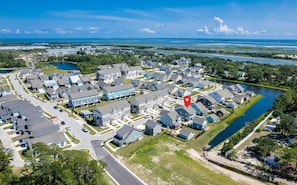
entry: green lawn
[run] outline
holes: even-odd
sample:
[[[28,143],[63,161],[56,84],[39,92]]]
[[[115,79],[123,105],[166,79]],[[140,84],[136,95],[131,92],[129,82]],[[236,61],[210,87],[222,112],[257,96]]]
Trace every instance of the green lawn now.
[[[92,130],[94,129],[91,129],[89,125],[85,124],[83,124],[83,127],[87,128],[89,131],[90,136],[91,135],[95,135],[96,133],[96,132]]]
[[[72,136],[68,131],[64,133],[70,138],[73,143],[78,144],[80,143],[79,139],[78,139],[74,137],[73,138],[73,134]]]
[[[145,136],[142,140],[124,147],[116,152],[116,155],[124,156],[124,162],[131,170],[148,184],[197,184],[201,185],[205,184],[218,185],[224,184],[225,185],[235,185],[240,183],[234,181],[225,175],[219,174],[209,170],[198,162],[189,157],[189,156],[185,150],[184,143],[185,143],[170,136],[163,133],[153,137],[149,136]]]

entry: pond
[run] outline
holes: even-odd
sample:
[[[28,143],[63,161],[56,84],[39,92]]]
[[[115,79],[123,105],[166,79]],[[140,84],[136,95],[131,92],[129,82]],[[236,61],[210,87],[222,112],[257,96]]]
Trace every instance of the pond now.
[[[245,112],[245,114],[235,120],[226,128],[222,131],[214,138],[208,143],[211,148],[216,146],[231,136],[239,130],[248,123],[254,120],[270,109],[272,108],[273,103],[275,99],[276,98],[283,93],[283,91],[277,90],[261,87],[252,86],[243,84],[241,84],[244,88],[245,90],[249,90],[253,91],[257,94],[261,94],[263,96],[262,99],[255,104],[249,109]]]
[[[65,70],[77,70],[78,68],[78,66],[74,64],[66,62],[54,62],[56,63],[52,63],[48,65],[52,65],[56,67],[58,68],[56,69]]]

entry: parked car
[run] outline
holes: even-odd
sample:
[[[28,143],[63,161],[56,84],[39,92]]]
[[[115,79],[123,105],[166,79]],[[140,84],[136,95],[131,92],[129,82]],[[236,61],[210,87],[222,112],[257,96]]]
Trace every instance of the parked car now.
[[[66,126],[65,130],[66,129],[68,132],[70,130],[70,126]]]
[[[63,112],[63,110],[61,109],[58,111]]]
[[[84,127],[82,129],[83,132],[88,132],[88,129]]]
[[[52,108],[57,109],[58,109],[58,105],[57,107],[56,105]]]
[[[61,125],[65,125],[65,122],[63,121],[61,121]]]

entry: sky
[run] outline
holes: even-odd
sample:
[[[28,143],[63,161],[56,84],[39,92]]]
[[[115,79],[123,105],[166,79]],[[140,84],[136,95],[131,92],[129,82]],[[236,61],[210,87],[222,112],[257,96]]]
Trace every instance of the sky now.
[[[263,39],[267,38],[288,39],[297,39],[297,0],[125,0],[40,0],[2,0],[0,8],[0,38],[244,38],[248,38]]]

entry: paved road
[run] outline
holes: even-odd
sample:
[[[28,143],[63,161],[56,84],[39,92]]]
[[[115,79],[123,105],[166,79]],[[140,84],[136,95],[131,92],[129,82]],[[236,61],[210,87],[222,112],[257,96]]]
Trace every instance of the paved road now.
[[[69,149],[88,149],[93,157],[98,160],[102,159],[106,160],[108,166],[107,172],[111,171],[111,176],[120,184],[128,185],[140,184],[144,184],[136,178],[136,176],[114,159],[112,155],[108,153],[97,145],[96,142],[91,143],[91,141],[96,140],[106,140],[113,137],[116,133],[116,129],[109,132],[102,134],[91,135],[82,131],[82,125],[84,122],[80,119],[78,120],[68,116],[68,112],[61,112],[54,108],[57,102],[43,102],[35,98],[34,98],[32,94],[28,94],[24,91],[23,87],[15,77],[16,72],[9,76],[10,80],[14,87],[16,92],[22,96],[25,99],[35,105],[41,107],[45,111],[52,115],[56,115],[67,124],[64,125],[70,126],[70,131],[74,136],[80,140],[79,144],[72,147]],[[100,151],[102,150],[106,152],[98,152],[98,150]],[[127,180],[124,179],[131,179]]]
[[[98,159],[103,161],[107,163],[108,165],[106,169],[107,172],[118,182],[123,185],[140,185],[144,184],[141,180],[132,173],[125,168],[108,152],[103,148],[105,147],[98,147],[102,141],[98,140],[95,140],[91,141],[92,144]]]

